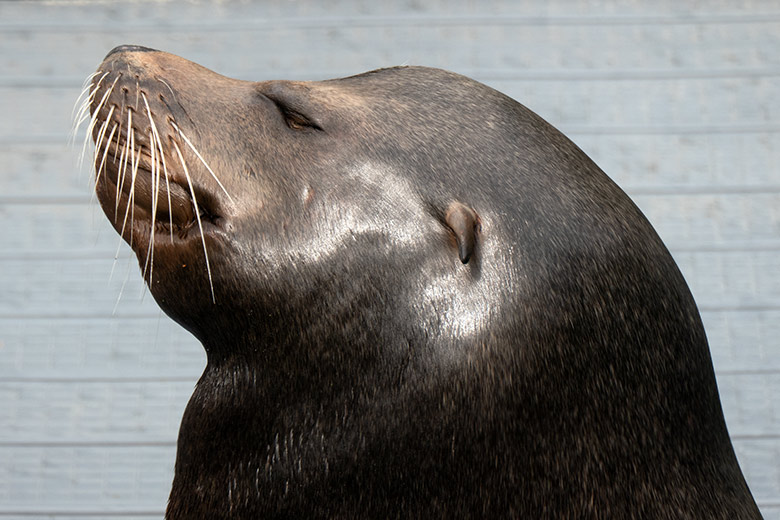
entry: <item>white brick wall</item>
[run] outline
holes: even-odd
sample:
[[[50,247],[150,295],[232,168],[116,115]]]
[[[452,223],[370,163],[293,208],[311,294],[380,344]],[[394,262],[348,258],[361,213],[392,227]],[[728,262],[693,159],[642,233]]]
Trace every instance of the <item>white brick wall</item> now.
[[[115,44],[137,43],[179,54],[225,74],[248,79],[322,79],[400,63],[443,67],[475,77],[513,96],[563,130],[635,199],[670,247],[697,298],[708,333],[727,420],[745,475],[766,518],[780,520],[780,5],[775,2],[681,2],[677,0],[593,4],[566,0],[473,2],[444,0],[396,4],[354,0],[327,2],[281,0],[246,4],[108,3],[0,3],[0,357],[0,518],[161,518],[170,485],[178,420],[206,359],[199,344],[159,312],[148,292],[144,295],[136,267],[125,246],[113,267],[118,239],[88,195],[88,174],[75,171],[77,150],[66,147],[71,109],[83,80]]]

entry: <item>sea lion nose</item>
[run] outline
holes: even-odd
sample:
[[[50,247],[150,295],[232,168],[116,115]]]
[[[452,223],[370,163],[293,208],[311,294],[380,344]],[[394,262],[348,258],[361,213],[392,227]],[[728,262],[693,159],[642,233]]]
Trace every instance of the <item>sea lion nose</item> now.
[[[111,50],[106,56],[107,58],[115,53],[122,52],[153,52],[157,50],[146,47],[134,45],[120,45]]]

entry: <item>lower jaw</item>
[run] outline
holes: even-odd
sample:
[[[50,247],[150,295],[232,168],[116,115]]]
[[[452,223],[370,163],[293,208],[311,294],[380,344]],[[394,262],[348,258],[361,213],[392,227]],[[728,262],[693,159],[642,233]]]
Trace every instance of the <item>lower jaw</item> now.
[[[97,197],[105,214],[115,229],[134,250],[139,257],[146,256],[151,248],[155,251],[165,249],[187,247],[196,241],[201,249],[202,236],[217,235],[230,228],[225,219],[204,212],[199,218],[195,215],[190,198],[181,186],[170,182],[171,187],[163,186],[158,193],[157,205],[153,214],[151,199],[145,186],[135,185],[136,193],[147,193],[140,205],[135,197],[128,210],[129,197],[129,187],[123,186],[122,190],[117,189],[115,172],[106,171],[95,187]],[[150,173],[143,173],[139,170],[138,175],[148,175],[145,181],[152,177]],[[178,210],[171,213],[169,207]],[[117,205],[117,192],[120,197]]]
[[[140,219],[135,219],[131,226],[129,221],[125,234],[132,234],[133,244],[146,243],[151,243],[168,247],[187,244],[196,240],[200,245],[203,236],[207,237],[221,234],[224,230],[224,220],[216,218],[216,222],[210,217],[203,214],[199,220],[194,218],[183,224],[177,224],[174,219],[172,224],[168,216],[158,214],[153,224],[147,213]]]

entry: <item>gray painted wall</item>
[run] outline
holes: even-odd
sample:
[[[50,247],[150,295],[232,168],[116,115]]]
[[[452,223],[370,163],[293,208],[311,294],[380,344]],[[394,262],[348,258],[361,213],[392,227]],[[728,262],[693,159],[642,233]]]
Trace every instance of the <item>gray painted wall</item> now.
[[[206,359],[199,344],[162,314],[141,284],[137,266],[90,197],[88,171],[76,172],[77,148],[67,146],[71,109],[84,79],[115,44],[136,43],[177,53],[225,74],[247,79],[323,79],[396,64],[418,64],[447,68],[479,79],[518,99],[568,134],[635,199],[672,250],[696,297],[707,329],[729,428],[744,471],[766,518],[780,519],[780,2],[663,0],[650,2],[410,1],[402,3],[346,0],[330,2],[280,1],[196,5],[158,2],[0,3],[0,426],[0,517],[49,518],[117,517],[131,519],[162,517],[171,479],[179,417]]]

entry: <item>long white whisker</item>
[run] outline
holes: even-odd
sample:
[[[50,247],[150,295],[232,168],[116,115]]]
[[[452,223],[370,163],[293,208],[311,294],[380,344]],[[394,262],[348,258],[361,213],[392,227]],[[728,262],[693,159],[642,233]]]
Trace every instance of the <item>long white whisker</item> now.
[[[157,160],[156,148],[150,145],[151,162],[151,181],[153,194],[151,202],[151,215],[149,239],[147,247],[147,253],[143,270],[144,279],[148,268],[149,272],[149,286],[151,286],[153,278],[154,242],[155,237],[156,215],[158,202],[159,184],[159,167]],[[149,143],[153,145],[153,137],[149,134]],[[151,113],[148,113],[151,122]]]
[[[132,124],[132,110],[128,108],[128,126],[127,135],[120,159],[120,165],[118,174],[118,178],[115,204],[115,213],[118,211],[121,194],[126,178],[128,161],[132,161],[132,157],[133,151],[130,146],[132,140],[134,143],[134,130]]]
[[[90,84],[91,80],[99,74],[99,72],[95,72],[86,79],[83,85],[82,90],[74,106],[71,116],[73,122],[71,131],[70,140],[71,143],[75,141],[75,137],[81,124],[90,117],[89,112],[89,108],[102,81],[109,73],[107,72],[98,80],[94,87]],[[78,112],[75,111],[78,105]],[[87,138],[91,137],[87,134]]]
[[[125,290],[128,280],[129,280],[131,263],[129,260],[128,262],[125,276],[123,281],[112,312],[112,315],[115,315],[118,307],[118,305]],[[118,250],[115,259],[115,264],[119,254]],[[120,239],[120,248],[121,246],[121,237]],[[113,272],[113,266],[112,268],[112,274]]]
[[[168,213],[169,217],[169,228],[171,243],[173,243],[173,230],[172,213],[170,191],[170,185],[165,156],[159,133],[152,117],[150,108],[145,94],[142,91],[141,95],[145,103],[150,123],[151,130],[153,135],[153,142],[150,138],[151,144],[150,148],[154,149],[156,147],[159,151],[159,157],[161,161],[167,190]],[[159,167],[158,169],[158,176],[159,174]]]
[[[196,156],[206,168],[215,180],[219,186],[227,196],[230,201],[233,202],[232,198],[228,192],[222,184],[216,175],[189,139],[182,131],[175,122],[171,121],[170,123]]]
[[[100,155],[101,148],[105,134],[106,130],[110,123],[110,119],[106,118],[102,123],[95,141],[95,147],[94,145],[93,155],[91,163],[95,168],[95,188],[97,188],[97,180],[100,176],[101,172],[97,162]]]
[[[195,214],[201,237],[209,282],[212,298],[212,302],[216,303],[210,266],[203,229],[195,194],[192,182],[184,158],[178,145],[175,141],[171,141],[176,151],[187,181],[192,199]]]
[[[84,104],[83,102],[85,98],[94,97],[94,93],[98,86],[102,81],[102,79],[109,73],[107,72],[103,73],[103,77],[99,79],[97,83],[93,88],[92,80],[102,72],[100,71],[96,71],[87,77],[82,84],[81,91],[73,106],[71,114],[71,119],[74,120],[77,113],[81,112],[84,108]]]
[[[106,163],[108,155],[109,146],[117,129],[118,124],[115,122],[110,133],[109,133],[100,163],[100,165],[96,167],[95,182],[95,190],[92,191],[92,195],[90,201],[91,203],[94,197],[97,190],[98,183],[102,174],[104,174],[106,170]]]
[[[100,129],[97,137],[95,141],[95,162],[97,159],[100,148],[103,147],[103,138],[105,137],[105,133],[110,123],[115,107],[112,105],[106,118]],[[105,159],[107,150],[111,141],[111,137],[109,137],[103,150],[103,159],[101,162],[101,166],[105,163]],[[99,168],[96,172],[96,184],[100,173]],[[114,129],[116,128],[116,124],[114,124]]]
[[[87,143],[89,139],[88,138],[92,135],[94,127],[97,121],[100,110],[102,109],[108,97],[113,90],[120,76],[117,76],[112,84],[110,88],[108,88],[102,97],[98,105],[95,109],[92,115],[90,123],[87,128],[87,137],[83,146],[79,162],[80,165],[83,164],[83,159],[85,152]]]
[[[105,134],[106,129],[109,123],[115,109],[115,105],[112,105],[109,110],[107,116],[101,125],[101,127],[98,132],[95,142],[96,146],[98,146],[101,144],[102,138]]]
[[[176,96],[173,90],[169,84],[167,82],[160,78],[156,78],[157,80],[165,85],[171,93],[173,97],[173,100],[176,101]]]
[[[132,167],[131,174],[131,189],[130,187],[131,198],[128,202],[130,209],[130,222],[131,230],[134,229],[135,192],[135,182],[138,176],[138,171],[140,163],[141,150],[140,147],[136,147],[134,135],[133,133],[133,139],[131,145],[131,150],[137,150]],[[134,236],[132,232],[130,233],[131,239],[129,244],[132,249]]]
[[[88,88],[88,95],[81,105],[78,112],[74,118],[74,130],[78,129],[83,121],[92,117],[89,111],[90,107],[93,102],[103,80],[109,73],[105,72],[94,85],[92,88]]]
[[[137,157],[131,157],[131,182],[128,199],[123,220],[120,236],[124,236],[124,232],[128,221],[128,215],[130,218],[131,228],[133,224],[134,203],[134,192],[135,184],[138,168],[138,162],[140,162],[140,148],[138,151]],[[131,145],[132,150],[135,150],[134,141]],[[132,233],[131,235],[130,245],[132,248]],[[135,141],[134,140],[133,136],[130,137]]]
[[[139,105],[139,97],[141,90],[140,84],[136,80],[136,90],[135,88],[136,96],[135,105],[133,105],[137,108]]]
[[[81,88],[81,92],[75,102],[71,112],[71,119],[73,120],[77,110],[83,108],[82,102],[82,98],[89,93],[92,89],[91,80],[95,78],[101,71],[96,71],[89,75],[84,81]]]
[[[114,260],[110,274],[110,278],[114,277],[113,276],[114,269],[117,263],[119,257],[123,242],[123,238],[121,234],[118,239],[117,248],[114,256]]]
[[[79,127],[85,118],[83,117],[84,112],[88,111],[88,104],[87,102],[88,98],[84,98],[85,93],[89,92],[86,88],[81,93],[76,101],[79,105],[77,113],[75,105],[71,117],[72,125],[68,140],[69,144],[73,144]]]
[[[98,130],[98,134],[95,140],[95,145],[92,160],[92,164],[95,165],[100,152],[99,148],[102,143],[102,139],[108,126],[110,121],[107,118],[101,125],[100,129]]]
[[[119,204],[121,198],[121,194],[124,183],[127,167],[127,156],[129,148],[129,136],[126,140],[121,152],[117,169],[117,181],[115,185],[116,189],[115,198],[115,214],[118,210]]]
[[[83,165],[84,157],[86,153],[87,144],[90,142],[96,124],[97,124],[99,113],[102,109],[108,96],[113,89],[113,84],[112,87],[108,89],[101,100],[101,101],[91,116],[86,130],[84,142],[78,162],[79,169],[81,169]]]
[[[114,153],[113,161],[116,162],[117,160],[117,155],[120,149],[120,143],[121,135],[124,119],[122,116],[123,108],[120,108],[120,112],[118,118],[119,124],[116,141],[116,145]]]

